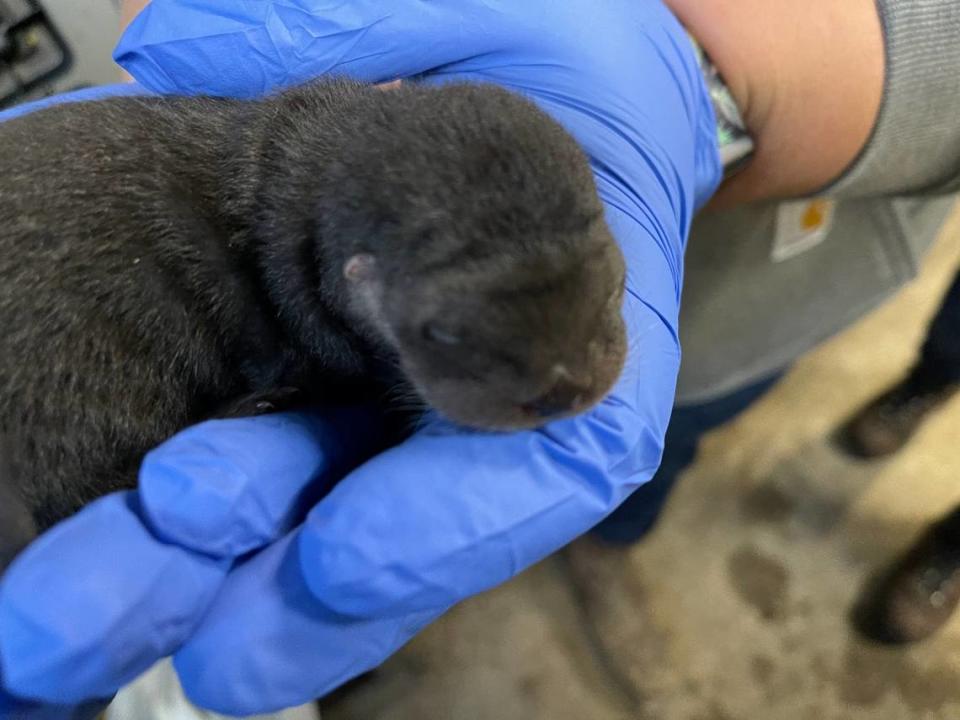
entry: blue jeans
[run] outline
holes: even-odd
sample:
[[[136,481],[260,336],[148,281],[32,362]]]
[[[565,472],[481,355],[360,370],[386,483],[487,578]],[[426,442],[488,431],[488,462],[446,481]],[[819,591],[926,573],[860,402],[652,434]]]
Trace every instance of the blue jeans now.
[[[636,542],[653,528],[679,475],[691,464],[696,454],[701,436],[735,417],[751,405],[773,387],[783,372],[709,403],[675,408],[666,434],[663,458],[656,474],[649,482],[639,488],[616,510],[593,530],[593,534],[610,543],[625,544]]]
[[[951,382],[960,382],[960,274],[958,274],[943,300],[940,309],[930,325],[925,343],[922,350],[919,365],[925,375]]]

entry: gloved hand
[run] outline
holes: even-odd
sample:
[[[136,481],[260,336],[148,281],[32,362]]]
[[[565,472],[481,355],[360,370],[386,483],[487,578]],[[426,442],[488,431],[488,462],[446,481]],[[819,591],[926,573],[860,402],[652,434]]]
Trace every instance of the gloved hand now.
[[[470,433],[433,416],[412,438],[350,472],[295,528],[304,500],[360,456],[368,421],[316,415],[213,422],[189,429],[150,454],[142,467],[139,493],[107,497],[57,527],[27,549],[0,584],[0,657],[7,689],[19,696],[63,703],[111,693],[161,656],[172,653],[186,691],[196,703],[222,712],[248,714],[302,703],[377,665],[451,605],[510,578],[594,526],[657,468],[679,365],[677,326],[684,245],[694,209],[714,190],[720,175],[713,114],[688,39],[659,0],[526,0],[446,0],[441,2],[284,0],[224,4],[210,0],[154,0],[122,39],[116,57],[142,84],[154,91],[253,96],[324,73],[344,73],[378,83],[400,77],[439,82],[455,79],[495,82],[528,95],[568,128],[590,154],[611,228],[622,246],[630,269],[625,307],[631,355],[613,394],[591,413],[526,433]]]

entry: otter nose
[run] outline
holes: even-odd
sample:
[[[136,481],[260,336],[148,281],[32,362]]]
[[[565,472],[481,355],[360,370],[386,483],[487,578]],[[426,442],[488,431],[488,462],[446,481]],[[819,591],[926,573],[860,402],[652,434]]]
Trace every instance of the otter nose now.
[[[523,404],[522,408],[525,412],[542,417],[549,417],[571,410],[580,403],[588,391],[585,387],[575,382],[568,376],[564,375],[560,377],[551,389],[540,397]]]

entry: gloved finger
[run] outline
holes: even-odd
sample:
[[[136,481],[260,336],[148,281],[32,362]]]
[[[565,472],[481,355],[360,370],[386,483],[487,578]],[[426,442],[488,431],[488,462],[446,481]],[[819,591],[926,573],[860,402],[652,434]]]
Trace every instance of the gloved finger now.
[[[200,626],[173,659],[187,697],[201,707],[232,715],[263,713],[308,702],[323,695],[381,662],[435,617],[435,612],[383,619],[349,620],[320,606],[305,585],[300,570],[299,549],[295,532],[232,570]]]
[[[286,534],[341,476],[378,450],[382,439],[380,418],[373,408],[340,408],[314,412],[286,413],[249,418],[210,421],[184,430],[148,454],[140,470],[139,491],[144,515],[157,538],[203,553],[221,557],[236,557],[263,546]]]
[[[373,459],[346,478],[312,511],[300,532],[301,557],[305,580],[321,605],[350,617],[398,616],[441,608],[503,582],[587,531],[614,509],[638,485],[648,480],[658,466],[671,403],[668,389],[674,386],[680,358],[674,333],[658,314],[631,295],[626,303],[630,342],[634,347],[620,381],[611,396],[586,415],[550,424],[536,431],[498,435],[466,432],[438,421],[399,446]]]
[[[0,583],[0,662],[5,690],[18,698],[70,705],[95,697],[109,697],[159,659],[172,653],[189,636],[219,588],[230,562],[198,554],[157,540],[141,522],[135,492],[115,494],[101,499],[39,537],[14,561]]]
[[[505,3],[492,4],[478,0],[464,0],[454,3],[432,2],[402,3],[367,0],[344,2],[324,0],[272,0],[226,4],[204,0],[155,0],[137,17],[120,40],[114,56],[117,62],[147,87],[160,92],[209,93],[239,97],[250,97],[323,74],[345,74],[375,82],[413,76],[455,61],[482,57],[503,47],[527,20]]]
[[[137,96],[150,94],[147,89],[136,83],[122,83],[112,85],[92,87],[52,96],[31,102],[21,104],[0,112],[0,123],[53,105],[106,99],[112,97]]]
[[[19,697],[66,703],[111,694],[179,646],[205,611],[234,557],[275,540],[289,530],[300,516],[344,471],[378,448],[379,424],[371,409],[341,409],[327,413],[297,413],[211,422],[186,430],[153,452],[143,466],[141,495],[119,494],[100,500],[41,536],[14,563],[0,585],[0,655],[6,668],[8,689]]]

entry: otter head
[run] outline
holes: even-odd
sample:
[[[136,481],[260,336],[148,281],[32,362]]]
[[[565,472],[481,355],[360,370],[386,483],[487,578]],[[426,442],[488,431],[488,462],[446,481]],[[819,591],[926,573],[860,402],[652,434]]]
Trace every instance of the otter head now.
[[[355,165],[340,180],[344,203],[325,224],[350,248],[339,259],[339,270],[346,283],[352,316],[395,353],[403,373],[423,400],[451,420],[477,428],[500,429],[528,428],[587,410],[607,394],[621,372],[626,352],[625,329],[621,314],[625,271],[623,258],[609,231],[587,159],[571,136],[532,103],[491,85],[455,85],[427,88],[406,86],[370,98],[371,108],[352,143]]]

